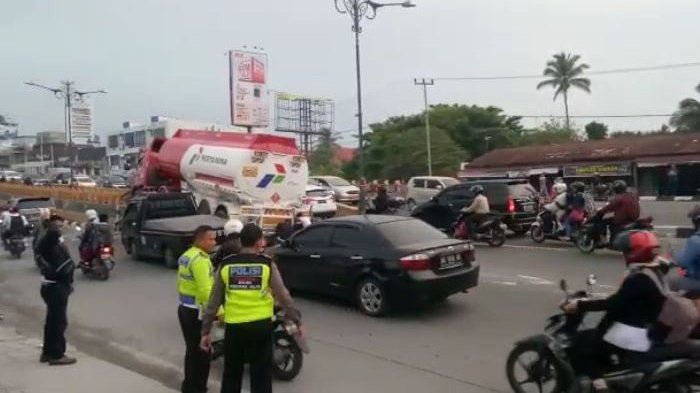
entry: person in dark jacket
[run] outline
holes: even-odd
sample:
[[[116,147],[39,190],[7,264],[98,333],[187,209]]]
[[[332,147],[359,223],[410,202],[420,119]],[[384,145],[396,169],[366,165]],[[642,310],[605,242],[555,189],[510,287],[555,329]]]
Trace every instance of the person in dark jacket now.
[[[42,275],[41,295],[47,307],[47,311],[44,329],[44,342],[40,362],[52,365],[68,365],[76,363],[76,359],[65,355],[66,348],[65,333],[67,326],[67,311],[68,299],[73,290],[73,274],[75,266],[69,254],[67,246],[63,244],[61,231],[63,224],[63,219],[57,215],[52,215],[49,220],[48,228],[39,243],[37,249],[39,254],[38,259]]]
[[[666,298],[650,275],[656,276],[662,283],[668,270],[668,266],[662,263],[656,258],[659,245],[658,238],[650,231],[628,231],[620,234],[616,242],[616,247],[623,251],[628,270],[626,276],[617,292],[604,299],[575,301],[562,306],[566,313],[606,311],[606,313],[596,329],[580,331],[575,340],[571,355],[574,368],[585,373],[594,380],[594,385],[597,391],[606,391],[605,381],[601,379],[604,373],[611,368],[615,357],[621,365],[627,359],[648,351],[653,343],[663,342],[669,332],[668,328],[657,322]],[[606,335],[612,327],[625,332],[617,335]]]
[[[237,219],[230,219],[224,226],[224,234],[225,238],[219,249],[217,251],[212,259],[212,264],[215,272],[226,257],[240,253],[241,246],[240,243],[240,233],[243,227],[243,225],[241,221]]]
[[[384,214],[388,210],[389,206],[389,200],[386,188],[380,186],[377,191],[377,195],[373,202],[374,208],[368,211],[367,213],[372,214]]]
[[[35,227],[32,234],[32,249],[34,253],[35,260],[38,267],[38,261],[39,255],[38,246],[41,240],[49,228],[50,222],[50,209],[41,209],[40,214],[40,221]]]

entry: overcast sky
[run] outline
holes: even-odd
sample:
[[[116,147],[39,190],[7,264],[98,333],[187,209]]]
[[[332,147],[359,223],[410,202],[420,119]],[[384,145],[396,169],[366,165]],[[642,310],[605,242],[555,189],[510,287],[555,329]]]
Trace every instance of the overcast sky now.
[[[336,130],[343,131],[356,128],[354,50],[349,17],[336,13],[331,0],[204,0],[130,0],[108,1],[82,0],[8,0],[3,3],[3,21],[0,25],[0,113],[19,123],[22,134],[64,127],[61,103],[46,92],[22,85],[27,80],[54,86],[62,79],[75,80],[79,89],[107,89],[110,94],[94,98],[96,128],[101,135],[120,128],[123,121],[147,122],[150,114],[227,124],[228,117],[228,83],[226,51],[248,45],[263,46],[270,57],[270,88],[336,100]],[[688,0],[415,0],[416,8],[383,8],[375,20],[363,22],[362,44],[364,100],[366,124],[382,120],[391,115],[418,113],[423,106],[421,90],[413,85],[413,77],[540,74],[548,57],[561,50],[582,55],[592,71],[700,61],[700,1]],[[583,115],[671,113],[681,99],[695,95],[693,87],[700,83],[700,67],[652,72],[591,76],[593,95],[577,91],[571,96],[571,113]],[[501,106],[508,114],[563,115],[563,103],[552,101],[552,90],[536,91],[536,79],[469,82],[438,82],[429,91],[431,103],[457,103]],[[614,130],[645,130],[658,128],[667,118],[603,119]],[[345,132],[344,144],[355,143],[350,132]],[[526,120],[525,125],[534,125],[546,119]],[[583,126],[589,119],[576,119],[576,125]]]

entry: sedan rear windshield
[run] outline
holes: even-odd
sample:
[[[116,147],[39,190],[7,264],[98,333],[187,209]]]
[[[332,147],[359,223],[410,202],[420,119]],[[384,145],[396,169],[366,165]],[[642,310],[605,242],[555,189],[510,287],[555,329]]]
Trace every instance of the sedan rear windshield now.
[[[422,221],[415,219],[408,219],[378,224],[377,228],[392,245],[399,247],[435,240],[446,239],[447,235]]]
[[[341,178],[335,177],[332,177],[328,178],[324,178],[324,179],[329,185],[334,186],[347,186],[351,185],[349,182]]]
[[[53,208],[54,206],[53,202],[49,199],[39,199],[35,200],[25,200],[17,202],[17,208],[21,210],[22,209],[26,209],[49,208]]]
[[[515,184],[509,185],[509,190],[512,196],[516,198],[524,197],[528,197],[538,194],[534,187],[529,184],[525,183],[520,184]]]
[[[320,189],[321,190],[311,190],[306,192],[307,196],[312,197],[325,197],[329,195],[328,191]]]

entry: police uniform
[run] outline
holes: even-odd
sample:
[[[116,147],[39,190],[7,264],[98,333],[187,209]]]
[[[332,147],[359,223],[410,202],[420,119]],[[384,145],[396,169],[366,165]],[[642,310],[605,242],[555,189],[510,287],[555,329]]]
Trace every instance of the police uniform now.
[[[186,345],[186,352],[184,370],[184,380],[181,387],[182,393],[202,393],[207,391],[207,383],[209,374],[210,362],[209,354],[203,351],[199,347],[201,337],[200,333],[202,325],[201,316],[202,309],[206,306],[213,285],[212,266],[209,255],[202,250],[193,246],[186,251],[178,260],[178,274],[177,279],[179,300],[178,317]]]
[[[222,382],[222,392],[240,392],[244,363],[250,363],[251,393],[264,393],[271,392],[272,336],[272,321],[274,302],[270,289],[271,259],[261,255],[236,255],[224,260],[224,264],[219,273],[225,289],[224,320],[226,324],[224,345],[225,347],[224,374]]]

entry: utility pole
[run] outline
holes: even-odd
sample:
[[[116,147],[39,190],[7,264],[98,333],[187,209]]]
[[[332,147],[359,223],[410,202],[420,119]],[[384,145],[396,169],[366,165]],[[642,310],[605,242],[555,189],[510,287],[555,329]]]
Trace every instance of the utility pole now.
[[[434,86],[434,79],[426,79],[424,78],[420,79],[414,78],[414,85],[423,86],[425,120],[426,134],[427,163],[428,169],[428,175],[432,177],[432,160],[430,127],[429,112],[427,89],[428,86]]]
[[[27,85],[41,88],[53,92],[56,97],[64,100],[64,114],[65,130],[67,135],[66,139],[68,143],[70,176],[71,182],[74,177],[74,151],[72,139],[72,106],[73,100],[77,100],[81,101],[86,95],[98,93],[104,94],[108,92],[105,90],[81,91],[74,89],[74,81],[60,81],[61,86],[58,88],[52,88],[32,82],[25,82]],[[51,146],[52,158],[52,166],[53,164],[53,145]]]
[[[356,78],[357,100],[358,142],[358,170],[360,180],[364,175],[364,154],[363,149],[364,145],[363,126],[362,95],[361,70],[360,47],[360,35],[362,28],[360,23],[363,18],[374,20],[377,14],[377,9],[384,7],[395,7],[412,8],[416,6],[409,0],[402,2],[380,3],[370,0],[334,0],[336,10],[341,14],[346,14],[351,18],[352,24],[351,28],[354,36],[355,52],[355,68]],[[361,186],[360,193],[360,200],[358,204],[358,210],[363,214],[365,210],[365,188]]]

